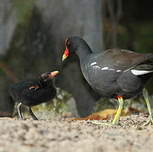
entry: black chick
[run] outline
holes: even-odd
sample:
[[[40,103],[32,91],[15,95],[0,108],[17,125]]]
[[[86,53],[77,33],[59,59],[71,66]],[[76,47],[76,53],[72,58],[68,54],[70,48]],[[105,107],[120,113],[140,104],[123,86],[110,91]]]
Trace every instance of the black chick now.
[[[53,82],[52,78],[53,78],[60,72],[56,71],[52,71],[54,72],[48,72],[41,74],[41,76],[39,78],[31,80],[24,80],[14,84],[10,86],[9,91],[10,96],[11,96],[14,101],[18,102],[17,108],[18,114],[21,120],[22,118],[23,120],[23,116],[21,110],[21,105],[23,104],[29,107],[29,112],[34,120],[38,120],[37,118],[32,111],[31,107],[48,101],[52,99],[56,96],[56,89]]]

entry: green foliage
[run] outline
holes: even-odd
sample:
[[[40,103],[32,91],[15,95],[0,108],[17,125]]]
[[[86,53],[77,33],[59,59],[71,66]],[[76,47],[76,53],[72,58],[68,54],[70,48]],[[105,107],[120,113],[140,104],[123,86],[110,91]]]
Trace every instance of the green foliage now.
[[[147,53],[152,52],[153,48],[153,41],[152,43],[153,37],[153,22],[145,22],[141,23],[134,23],[130,24],[126,27],[127,26],[124,26],[124,30],[118,32],[118,46],[121,48],[128,48],[130,45],[132,48],[132,50],[143,53]],[[119,26],[121,26],[120,24]]]
[[[134,48],[135,46],[135,50],[138,50],[140,53],[140,51],[146,53],[148,52],[152,52],[153,48],[153,27],[152,29],[153,25],[153,22],[145,22],[147,23],[139,24],[141,25],[137,24],[133,27],[135,31],[135,36],[136,38]]]
[[[13,0],[13,5],[15,9],[16,13],[16,17],[17,17],[18,24],[25,24],[29,18],[32,14],[32,12],[34,0]]]
[[[153,41],[152,43],[153,37],[153,22],[151,21],[146,22],[141,21],[143,22],[135,22],[123,24],[118,24],[116,29],[117,37],[117,47],[121,48],[130,49],[139,52],[143,53],[147,53],[152,52],[153,48]],[[107,23],[104,23],[104,41],[105,39],[106,48],[110,48],[113,47],[112,44],[112,32],[111,28],[105,25]]]

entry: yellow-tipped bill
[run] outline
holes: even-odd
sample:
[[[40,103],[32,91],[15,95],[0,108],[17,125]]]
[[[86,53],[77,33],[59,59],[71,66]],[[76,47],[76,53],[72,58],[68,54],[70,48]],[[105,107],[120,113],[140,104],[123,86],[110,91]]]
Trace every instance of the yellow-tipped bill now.
[[[63,61],[69,56],[67,56],[64,54],[63,53],[62,60]]]
[[[62,57],[62,61],[64,61],[69,55],[69,51],[67,47],[66,48]]]

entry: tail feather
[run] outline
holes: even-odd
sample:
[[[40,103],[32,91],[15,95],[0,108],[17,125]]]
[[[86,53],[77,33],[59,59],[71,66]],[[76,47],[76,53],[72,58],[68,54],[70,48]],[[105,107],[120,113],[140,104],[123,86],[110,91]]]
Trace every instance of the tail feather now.
[[[143,75],[148,74],[153,72],[153,61],[151,61],[150,59],[146,61],[137,65],[133,68],[132,67],[131,72],[135,75]]]
[[[153,72],[153,71],[140,70],[138,70],[132,69],[131,72],[135,75],[140,76],[138,75],[143,75],[148,74]]]

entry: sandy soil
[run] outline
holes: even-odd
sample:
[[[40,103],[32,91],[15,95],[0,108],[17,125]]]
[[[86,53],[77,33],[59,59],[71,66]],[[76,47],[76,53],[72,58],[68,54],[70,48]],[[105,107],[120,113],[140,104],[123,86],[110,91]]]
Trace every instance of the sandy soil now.
[[[121,122],[119,126],[98,126],[93,124],[89,121],[70,121],[58,119],[45,121],[45,120],[34,121],[32,120],[16,120],[5,118],[0,118],[0,152],[149,152],[153,151],[153,125],[142,126],[146,119],[143,115],[134,115],[121,118]]]

